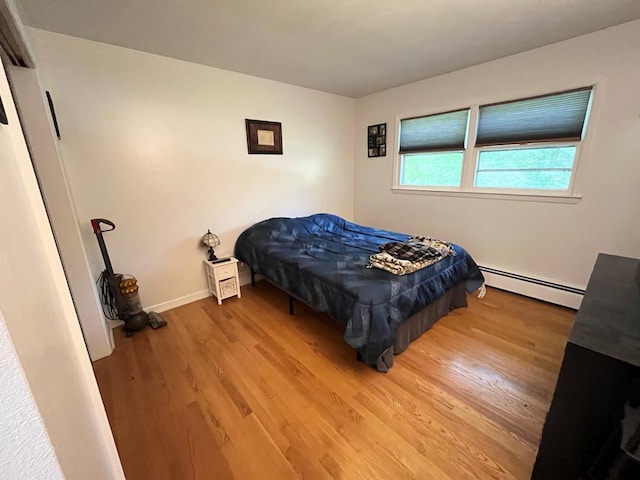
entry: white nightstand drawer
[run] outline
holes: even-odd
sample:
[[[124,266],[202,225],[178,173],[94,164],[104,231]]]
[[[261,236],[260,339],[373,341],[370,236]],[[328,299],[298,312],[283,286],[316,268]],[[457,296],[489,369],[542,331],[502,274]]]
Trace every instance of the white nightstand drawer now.
[[[220,280],[220,290],[222,298],[226,298],[237,294],[237,283],[235,277],[232,277],[225,280]]]
[[[229,264],[231,265],[219,266],[215,267],[216,271],[216,275],[219,279],[223,279],[233,277],[236,275],[236,268],[235,264]]]

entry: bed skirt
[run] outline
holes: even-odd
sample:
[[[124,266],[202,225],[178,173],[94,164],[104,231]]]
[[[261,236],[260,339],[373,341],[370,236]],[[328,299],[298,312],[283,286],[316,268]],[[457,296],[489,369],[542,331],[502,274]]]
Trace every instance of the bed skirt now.
[[[376,363],[376,370],[383,372],[387,372],[393,365],[394,361],[393,356],[401,353],[415,340],[428,330],[442,317],[446,315],[450,311],[456,308],[467,306],[465,282],[462,282],[448,290],[434,302],[428,305],[423,309],[410,317],[399,325],[396,331],[395,340],[394,344],[385,351],[378,359]]]

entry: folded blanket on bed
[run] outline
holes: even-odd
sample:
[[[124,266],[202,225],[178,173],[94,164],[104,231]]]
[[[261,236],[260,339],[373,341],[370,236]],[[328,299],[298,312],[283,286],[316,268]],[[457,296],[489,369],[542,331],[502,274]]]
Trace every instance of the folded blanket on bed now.
[[[403,275],[411,273],[429,266],[450,255],[455,255],[455,251],[450,243],[445,242],[428,237],[411,237],[408,242],[389,242],[380,247],[381,252],[370,256],[368,268],[374,267],[385,270],[396,275]]]

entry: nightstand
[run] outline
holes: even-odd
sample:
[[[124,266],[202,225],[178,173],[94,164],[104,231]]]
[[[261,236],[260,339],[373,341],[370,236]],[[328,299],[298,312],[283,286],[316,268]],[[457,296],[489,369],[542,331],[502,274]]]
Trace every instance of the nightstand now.
[[[231,256],[228,261],[216,263],[204,260],[206,275],[210,294],[216,297],[220,306],[224,299],[235,296],[241,299],[241,293],[239,281],[238,266],[238,260]]]

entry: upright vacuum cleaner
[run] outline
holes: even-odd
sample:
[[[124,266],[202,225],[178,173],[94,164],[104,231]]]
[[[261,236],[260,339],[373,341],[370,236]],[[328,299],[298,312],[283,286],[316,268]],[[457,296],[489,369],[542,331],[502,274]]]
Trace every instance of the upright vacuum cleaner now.
[[[158,314],[154,312],[147,313],[143,311],[140,300],[136,278],[124,278],[124,275],[114,273],[104,240],[103,233],[115,230],[115,223],[105,219],[91,219],[93,231],[96,236],[105,265],[105,270],[100,277],[106,284],[101,296],[102,303],[111,313],[104,312],[111,319],[117,318],[124,321],[124,332],[128,336],[142,329],[149,323],[154,329],[166,325],[166,321]],[[105,224],[111,228],[103,230],[101,224]],[[111,312],[114,306],[116,312]]]

